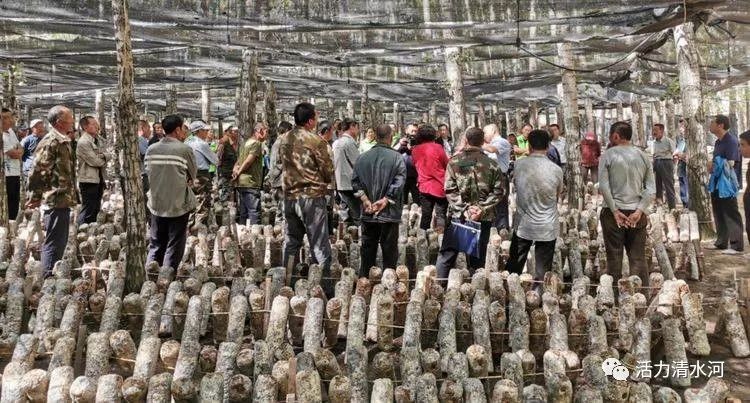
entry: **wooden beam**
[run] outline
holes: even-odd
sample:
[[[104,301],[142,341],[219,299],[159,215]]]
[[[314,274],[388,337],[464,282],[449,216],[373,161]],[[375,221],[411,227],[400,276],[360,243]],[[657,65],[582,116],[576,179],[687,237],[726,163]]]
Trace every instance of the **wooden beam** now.
[[[466,128],[466,110],[463,89],[463,71],[462,50],[458,47],[447,47],[444,52],[446,76],[448,82],[449,104],[449,115],[453,144],[459,144]]]

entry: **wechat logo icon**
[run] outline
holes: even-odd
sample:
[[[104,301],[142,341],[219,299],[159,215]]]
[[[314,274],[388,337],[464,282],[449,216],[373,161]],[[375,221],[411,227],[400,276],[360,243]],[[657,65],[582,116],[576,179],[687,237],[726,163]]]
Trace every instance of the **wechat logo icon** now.
[[[629,375],[629,371],[618,359],[614,358],[608,358],[602,362],[602,369],[607,376],[612,376],[615,380],[624,381],[628,379]]]

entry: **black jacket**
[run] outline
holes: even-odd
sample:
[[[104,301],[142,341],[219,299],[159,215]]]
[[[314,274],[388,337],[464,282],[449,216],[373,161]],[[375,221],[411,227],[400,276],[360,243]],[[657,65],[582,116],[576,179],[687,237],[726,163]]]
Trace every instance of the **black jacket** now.
[[[365,193],[372,203],[386,196],[390,203],[378,215],[366,214],[363,209],[361,220],[368,222],[401,222],[403,203],[403,189],[406,178],[406,167],[401,155],[395,150],[382,144],[378,143],[369,151],[361,155],[357,160],[354,166],[352,178],[352,186],[355,196],[359,198]]]

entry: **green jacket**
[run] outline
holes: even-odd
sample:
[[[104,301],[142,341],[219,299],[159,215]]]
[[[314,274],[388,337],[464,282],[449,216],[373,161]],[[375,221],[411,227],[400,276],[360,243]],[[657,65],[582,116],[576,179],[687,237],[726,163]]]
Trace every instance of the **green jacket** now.
[[[505,196],[504,175],[496,162],[484,154],[480,148],[467,146],[450,159],[446,169],[445,190],[449,205],[449,211],[454,218],[461,218],[469,206],[476,205],[482,209],[481,221],[492,221],[495,217],[494,207]]]

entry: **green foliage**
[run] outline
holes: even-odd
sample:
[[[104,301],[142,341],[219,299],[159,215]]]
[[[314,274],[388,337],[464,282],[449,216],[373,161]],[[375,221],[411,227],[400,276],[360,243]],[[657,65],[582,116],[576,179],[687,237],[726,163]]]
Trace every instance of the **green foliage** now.
[[[680,85],[679,78],[674,78],[668,85],[666,90],[664,94],[662,95],[661,100],[670,100],[679,101],[681,96],[681,89]]]

